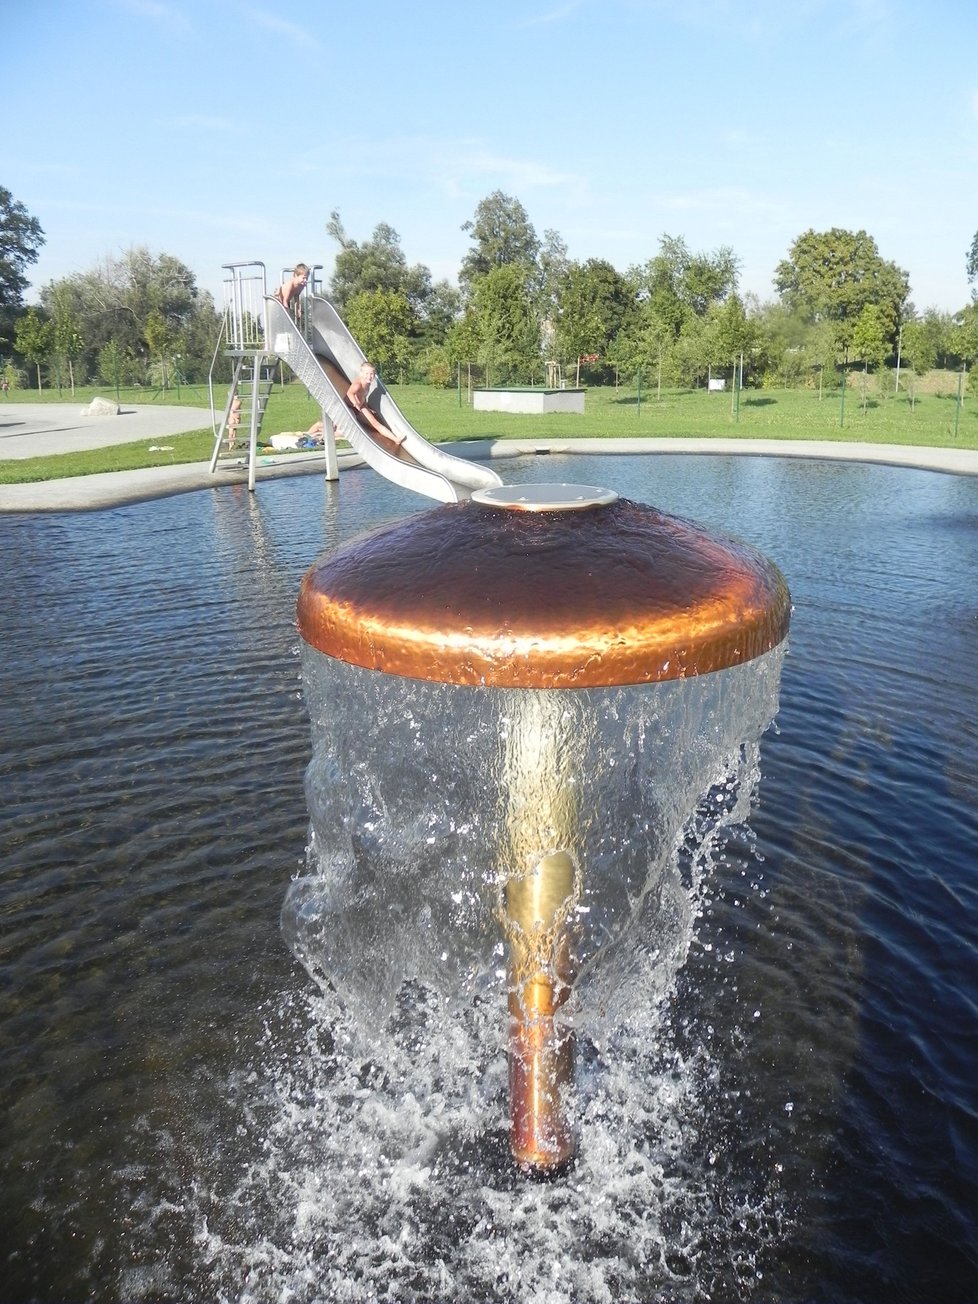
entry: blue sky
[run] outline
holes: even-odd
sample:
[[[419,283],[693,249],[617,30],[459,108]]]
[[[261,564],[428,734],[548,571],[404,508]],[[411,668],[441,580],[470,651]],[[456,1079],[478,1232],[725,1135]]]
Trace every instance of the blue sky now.
[[[407,262],[429,265],[435,279],[454,279],[470,240],[460,228],[496,189],[520,199],[538,233],[557,230],[574,258],[604,257],[622,271],[655,255],[661,235],[681,236],[696,253],[730,245],[741,262],[741,290],[771,300],[773,270],[802,231],[834,227],[868,230],[884,256],[909,272],[914,305],[955,311],[970,300],[964,260],[978,227],[978,65],[972,0],[579,0],[495,0],[490,6],[435,0],[383,0],[371,6],[312,0],[6,0],[1,28],[6,133],[0,181],[40,221],[48,240],[30,276],[35,287],[141,245],[180,257],[220,302],[223,263],[264,261],[271,281],[299,259],[331,271],[336,250],[324,227],[335,208],[351,238],[365,241],[381,221],[397,230]]]

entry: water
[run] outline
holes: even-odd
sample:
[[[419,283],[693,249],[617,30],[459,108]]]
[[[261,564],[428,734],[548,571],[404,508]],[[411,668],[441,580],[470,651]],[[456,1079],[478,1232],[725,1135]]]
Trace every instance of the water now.
[[[978,812],[977,588],[978,480],[889,468],[751,458],[531,458],[503,466],[504,478],[593,482],[749,539],[782,566],[796,603],[776,728],[763,737],[752,835],[728,828],[689,880],[689,920],[679,925],[681,963],[644,1017],[586,1045],[580,1069],[581,1163],[564,1185],[519,1184],[505,1165],[505,1066],[488,1001],[457,1022],[428,1000],[402,1006],[374,1058],[289,950],[279,919],[292,882],[307,877],[304,781],[311,750],[293,618],[300,575],[324,546],[426,506],[366,471],[345,474],[337,490],[312,478],[261,485],[256,496],[228,488],[85,516],[0,517],[8,564],[0,711],[0,905],[1,1235],[5,1301],[621,1300],[972,1301],[978,1293],[978,1133],[974,1026],[978,989],[978,902],[972,867]],[[459,1030],[451,1056],[435,1064],[417,1053],[442,1027]],[[453,1070],[489,1045],[463,1080]]]

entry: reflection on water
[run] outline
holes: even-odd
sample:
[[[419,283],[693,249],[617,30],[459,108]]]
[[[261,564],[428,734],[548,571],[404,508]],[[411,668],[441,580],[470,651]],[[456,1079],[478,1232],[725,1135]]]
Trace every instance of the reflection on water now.
[[[907,470],[754,458],[538,458],[502,465],[505,480],[566,479],[598,484],[747,538],[779,562],[796,602],[776,728],[764,738],[753,832],[718,839],[693,904],[686,960],[662,1009],[582,1056],[580,1103],[588,1146],[567,1186],[514,1184],[504,1163],[504,1064],[500,1054],[473,1060],[482,1032],[421,1058],[438,1011],[406,1004],[374,1061],[360,1053],[331,1004],[290,955],[278,923],[290,881],[305,874],[307,725],[293,604],[303,570],[324,547],[425,505],[366,471],[261,485],[255,497],[230,487],[91,515],[0,518],[8,569],[0,707],[0,974],[4,1300],[535,1299],[973,1300],[978,1264],[978,1131],[974,1026],[978,1001],[978,890],[971,870],[977,831],[978,481]]]

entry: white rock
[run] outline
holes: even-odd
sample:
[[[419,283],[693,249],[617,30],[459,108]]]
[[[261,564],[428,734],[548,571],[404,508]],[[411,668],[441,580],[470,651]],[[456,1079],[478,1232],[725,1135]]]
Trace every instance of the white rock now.
[[[91,401],[87,408],[82,410],[82,415],[97,417],[102,417],[115,415],[119,415],[121,410],[118,404],[100,397],[95,397]]]

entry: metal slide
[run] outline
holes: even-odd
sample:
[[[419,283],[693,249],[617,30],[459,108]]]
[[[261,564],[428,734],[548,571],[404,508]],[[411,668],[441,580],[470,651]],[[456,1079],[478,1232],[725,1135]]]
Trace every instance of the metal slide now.
[[[501,485],[501,478],[490,468],[447,453],[425,440],[407,421],[379,380],[372,387],[365,403],[393,433],[406,437],[400,446],[378,434],[358,416],[345,398],[346,390],[366,359],[332,305],[321,297],[305,295],[302,302],[303,320],[301,329],[275,297],[265,298],[267,349],[286,361],[333,424],[335,436],[344,438],[367,463],[385,477],[406,488],[445,503],[466,499],[474,489]]]

